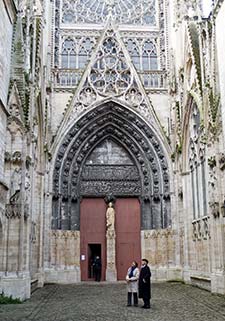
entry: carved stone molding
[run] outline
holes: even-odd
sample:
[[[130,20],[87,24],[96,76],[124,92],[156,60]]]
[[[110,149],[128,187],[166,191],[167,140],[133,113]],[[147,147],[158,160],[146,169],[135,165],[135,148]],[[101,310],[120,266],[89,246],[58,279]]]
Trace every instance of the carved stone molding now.
[[[77,231],[71,231],[67,230],[65,231],[59,230],[52,230],[51,233],[52,236],[57,239],[73,239],[78,240],[80,236],[80,233]]]
[[[17,218],[21,218],[22,211],[22,207],[21,204],[6,204],[5,213],[6,217],[9,219]]]

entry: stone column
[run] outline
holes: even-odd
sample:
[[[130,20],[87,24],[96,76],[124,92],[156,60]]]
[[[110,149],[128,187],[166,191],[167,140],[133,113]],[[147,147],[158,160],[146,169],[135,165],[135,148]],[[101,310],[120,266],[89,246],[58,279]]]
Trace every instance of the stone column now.
[[[109,201],[108,207],[106,213],[106,250],[107,254],[106,271],[106,280],[109,281],[116,281],[117,279],[116,264],[116,247],[115,249],[116,243],[115,222],[115,211],[113,207],[113,203]]]
[[[114,229],[110,230],[109,228],[106,233],[106,249],[107,255],[106,274],[106,281],[115,281],[117,280],[116,261],[116,247],[115,249],[116,243],[116,234]]]

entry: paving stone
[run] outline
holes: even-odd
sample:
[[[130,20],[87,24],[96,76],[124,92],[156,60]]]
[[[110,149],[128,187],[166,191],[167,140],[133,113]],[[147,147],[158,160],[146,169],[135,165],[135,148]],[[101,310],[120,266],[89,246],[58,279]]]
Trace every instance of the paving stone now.
[[[50,284],[34,292],[31,299],[19,305],[0,305],[0,321],[138,321],[136,320],[148,321],[221,321],[225,320],[225,296],[214,295],[204,290],[194,287],[178,283],[156,283],[152,285],[152,298],[151,302],[152,308],[148,310],[141,309],[142,304],[142,300],[139,300],[139,307],[126,307],[126,283],[112,283],[112,284],[101,282],[103,283],[82,283],[71,285],[60,285]]]

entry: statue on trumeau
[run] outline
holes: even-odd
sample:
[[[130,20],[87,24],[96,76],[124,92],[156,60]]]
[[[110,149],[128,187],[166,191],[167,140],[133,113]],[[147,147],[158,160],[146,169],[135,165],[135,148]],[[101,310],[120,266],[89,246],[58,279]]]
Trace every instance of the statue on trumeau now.
[[[113,203],[111,202],[109,202],[108,207],[106,213],[106,228],[107,230],[111,230],[111,231],[115,229],[115,211],[113,207]]]

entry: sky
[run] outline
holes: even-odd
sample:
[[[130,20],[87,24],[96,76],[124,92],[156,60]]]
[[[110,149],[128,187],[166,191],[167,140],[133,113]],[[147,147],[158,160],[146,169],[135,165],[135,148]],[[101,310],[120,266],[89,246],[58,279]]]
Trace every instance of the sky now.
[[[206,17],[208,17],[211,10],[211,8],[212,0],[202,0],[203,10],[203,15]]]

